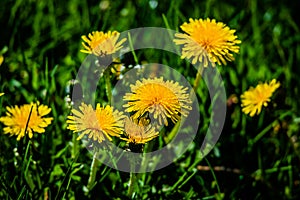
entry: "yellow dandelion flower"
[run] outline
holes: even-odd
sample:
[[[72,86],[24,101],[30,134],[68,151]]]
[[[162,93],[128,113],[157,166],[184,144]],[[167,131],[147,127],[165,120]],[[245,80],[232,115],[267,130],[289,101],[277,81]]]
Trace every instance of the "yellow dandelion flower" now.
[[[52,117],[43,117],[51,112],[51,108],[45,105],[40,105],[38,101],[37,103],[26,104],[19,107],[17,105],[14,107],[6,107],[7,111],[5,116],[0,118],[0,120],[6,127],[3,128],[4,134],[10,134],[11,136],[16,135],[18,141],[28,133],[29,138],[32,138],[34,132],[40,133],[44,133],[46,127],[50,124],[53,119]],[[24,132],[26,128],[26,133]]]
[[[0,93],[0,96],[2,96],[6,93]]]
[[[249,90],[244,92],[241,96],[241,102],[242,110],[245,114],[249,114],[252,118],[255,114],[260,114],[262,107],[263,106],[267,106],[273,93],[280,85],[280,83],[275,81],[277,79],[273,79],[268,85],[268,83],[264,83],[258,84],[255,88],[251,87],[250,88]]]
[[[1,66],[4,60],[4,59],[3,55],[0,55],[0,66]]]
[[[112,32],[110,31],[106,33],[97,31],[93,31],[93,32],[88,34],[88,36],[82,36],[82,40],[83,40],[82,44],[85,49],[81,50],[81,52],[91,54],[93,54],[97,56],[103,56],[110,55],[114,53],[122,48],[122,44],[126,41],[126,38],[124,38],[120,41],[118,41],[120,34],[119,32],[115,31]]]
[[[132,118],[136,119],[148,112],[153,115],[154,119],[158,119],[159,125],[165,124],[167,127],[168,125],[167,117],[174,123],[180,119],[180,115],[186,116],[191,108],[191,100],[187,92],[188,88],[184,88],[183,86],[180,86],[178,82],[170,81],[164,81],[162,77],[160,78],[148,79],[144,79],[141,81],[137,80],[135,85],[130,85],[131,89],[131,93],[126,93],[123,99],[130,102],[124,105],[126,112],[135,112]]]
[[[174,39],[175,44],[180,45],[184,45],[182,49],[182,54],[181,58],[184,59],[186,58],[189,59],[193,57],[192,64],[196,64],[198,62],[203,63],[206,68],[209,62],[213,64],[211,65],[215,67],[215,63],[222,65],[220,63],[227,64],[226,60],[231,61],[235,60],[232,53],[239,53],[239,46],[236,45],[241,43],[234,34],[236,30],[232,30],[223,23],[221,22],[216,22],[216,19],[211,20],[208,18],[205,20],[201,19],[197,20],[189,19],[189,23],[185,23],[180,26],[181,28],[186,34],[179,33],[175,34],[176,39]]]
[[[67,124],[68,124],[67,129],[71,130],[75,133],[80,132],[80,134],[76,140],[79,140],[85,136],[83,135],[88,135],[88,138],[92,138],[94,141],[98,141],[100,143],[106,139],[112,140],[111,136],[119,137],[123,130],[124,123],[123,120],[125,117],[122,112],[115,110],[110,106],[101,107],[99,103],[97,105],[95,111],[92,106],[83,103],[79,106],[79,110],[73,109],[71,111],[73,115],[68,116]]]
[[[143,119],[139,120],[135,120],[131,118],[131,120],[128,116],[125,120],[125,134],[126,138],[121,138],[129,143],[138,144],[144,144],[148,142],[153,139],[159,135],[159,132],[155,130],[155,128],[150,125],[147,125]]]

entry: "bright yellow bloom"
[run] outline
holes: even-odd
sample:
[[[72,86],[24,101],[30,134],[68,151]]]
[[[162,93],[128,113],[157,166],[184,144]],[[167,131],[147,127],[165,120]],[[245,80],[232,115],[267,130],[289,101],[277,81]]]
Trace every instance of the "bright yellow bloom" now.
[[[0,93],[0,96],[3,96],[4,94],[5,93]]]
[[[79,107],[79,111],[73,108],[71,111],[73,115],[68,116],[67,122],[68,126],[67,128],[75,133],[80,131],[80,134],[77,139],[78,141],[85,136],[83,135],[88,135],[88,138],[92,138],[94,141],[98,141],[100,143],[106,139],[112,140],[111,136],[120,137],[123,131],[124,121],[125,115],[124,117],[123,113],[113,109],[114,108],[108,105],[104,107],[100,107],[100,105],[98,102],[95,111],[92,106],[82,103]]]
[[[91,54],[93,54],[97,56],[104,56],[109,55],[114,53],[122,48],[122,44],[126,41],[126,38],[124,38],[120,41],[118,41],[120,34],[119,32],[115,31],[112,32],[110,31],[106,33],[97,31],[93,31],[93,32],[88,34],[88,38],[87,36],[82,36],[82,40],[83,40],[82,44],[85,49],[81,50],[81,52]]]
[[[135,112],[133,116],[134,119],[137,119],[143,115],[147,112],[153,115],[154,119],[158,119],[159,125],[165,124],[167,127],[168,125],[167,117],[174,123],[180,119],[180,115],[186,116],[191,108],[191,100],[187,92],[188,88],[184,88],[183,86],[180,86],[178,82],[170,81],[164,81],[162,77],[160,78],[148,79],[144,79],[141,81],[137,80],[135,85],[130,85],[131,89],[131,93],[126,93],[123,99],[129,102],[123,106],[127,108],[125,112]]]
[[[32,138],[34,132],[40,133],[44,133],[45,132],[45,128],[50,124],[53,119],[52,117],[43,117],[51,112],[51,108],[49,108],[45,105],[40,105],[38,101],[37,103],[26,104],[19,107],[17,105],[14,107],[6,107],[7,111],[5,117],[1,117],[0,120],[6,127],[3,130],[5,135],[6,134],[10,134],[11,136],[16,135],[18,140],[25,136],[25,131],[26,129],[26,134],[28,134],[29,138]]]
[[[249,114],[252,118],[255,114],[260,114],[262,107],[263,106],[267,106],[273,93],[280,85],[280,83],[275,81],[277,79],[273,79],[268,85],[268,83],[264,83],[258,84],[255,88],[251,87],[250,88],[249,90],[244,92],[241,96],[241,102],[242,110],[245,114]]]
[[[4,59],[3,55],[0,55],[0,66],[1,66],[4,60]]]
[[[152,124],[145,123],[145,121],[143,118],[139,120],[135,120],[131,118],[131,120],[128,116],[125,120],[125,134],[126,138],[121,138],[129,143],[138,144],[144,144],[149,141],[153,139],[159,135],[159,132],[155,130],[155,128],[150,125]]]
[[[192,58],[192,64],[196,64],[198,62],[203,63],[206,68],[210,62],[214,67],[216,63],[220,65],[222,63],[226,65],[226,60],[231,61],[235,60],[232,53],[239,53],[239,46],[236,45],[241,43],[234,34],[236,30],[229,30],[231,29],[221,22],[216,22],[216,19],[211,20],[208,18],[205,20],[201,19],[197,20],[189,19],[189,23],[185,23],[180,26],[181,28],[186,34],[180,34],[182,33],[175,34],[176,39],[174,39],[175,44],[180,45],[184,45],[182,49],[182,54],[181,58],[183,59],[187,58],[188,59]]]

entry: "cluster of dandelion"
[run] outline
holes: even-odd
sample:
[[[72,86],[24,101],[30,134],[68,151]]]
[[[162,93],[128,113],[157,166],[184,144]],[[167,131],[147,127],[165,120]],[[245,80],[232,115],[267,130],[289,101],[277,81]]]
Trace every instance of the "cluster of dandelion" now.
[[[176,39],[173,41],[178,45],[183,45],[181,53],[182,54],[181,59],[191,59],[191,64],[201,63],[204,67],[208,67],[210,63],[214,68],[217,62],[218,66],[222,64],[226,65],[228,61],[234,61],[233,53],[238,53],[240,47],[236,45],[241,43],[234,34],[236,30],[232,30],[223,23],[208,19],[191,20],[190,18],[189,23],[186,22],[180,27],[186,34],[179,33],[175,34]],[[274,79],[269,83],[262,83],[257,85],[256,88],[251,88],[243,93],[241,96],[242,113],[248,114],[252,117],[256,114],[260,114],[263,106],[267,106],[270,101],[271,96],[280,85],[281,84]]]
[[[81,52],[97,56],[96,65],[109,65],[105,73],[106,90],[108,102],[102,105],[98,102],[95,108],[91,105],[78,101],[66,119],[67,128],[78,135],[77,140],[86,139],[95,146],[106,146],[107,142],[118,141],[125,141],[129,150],[135,152],[142,153],[144,145],[159,136],[163,127],[178,123],[190,114],[192,102],[191,93],[187,88],[172,80],[166,80],[162,77],[143,78],[130,85],[130,90],[122,98],[124,111],[120,111],[111,105],[111,88],[110,71],[121,79],[121,69],[120,58],[114,58],[113,54],[121,50],[127,38],[120,39],[120,33],[116,31],[109,31],[105,33],[101,31],[94,31],[86,36],[82,36],[82,44],[83,48]],[[225,65],[229,62],[234,61],[234,53],[239,53],[240,47],[238,46],[241,42],[235,34],[235,30],[231,29],[223,23],[208,19],[190,19],[179,27],[186,33],[175,33],[173,43],[181,48],[181,59],[188,59],[194,65],[198,65],[199,69],[195,78],[193,89],[197,90],[199,80],[205,68],[220,65]],[[44,133],[54,118],[45,116],[51,112],[51,108],[38,102],[7,108],[6,116],[0,117],[0,121],[5,125],[3,132],[12,136],[17,136],[18,141],[26,135],[32,138],[34,132]],[[274,79],[269,83],[260,83],[255,88],[251,87],[241,95],[241,103],[242,111],[252,117],[261,113],[263,107],[267,106],[273,94],[281,84]],[[93,186],[95,179],[96,165],[94,161],[97,154],[97,148],[95,148],[89,181],[87,187],[90,191]],[[128,193],[131,197],[135,178],[131,175]],[[0,57],[0,66],[4,58]],[[0,93],[1,97],[5,93]]]
[[[173,81],[165,80],[162,77],[139,80],[133,85],[131,85],[131,92],[126,94],[122,99],[128,103],[124,105],[126,115],[110,106],[101,106],[98,103],[95,109],[90,105],[81,104],[78,109],[72,109],[71,114],[67,119],[68,129],[80,134],[78,139],[84,138],[85,134],[89,138],[100,143],[105,140],[111,141],[113,137],[118,137],[130,143],[139,144],[143,144],[153,139],[159,135],[157,127],[164,125],[168,126],[170,121],[173,123],[179,122],[181,116],[187,116],[191,108],[191,101],[187,89]],[[215,65],[227,64],[227,61],[234,61],[233,53],[238,53],[240,41],[231,29],[223,23],[208,18],[196,20],[191,19],[181,25],[181,29],[186,33],[177,33],[173,41],[177,45],[182,45],[181,54],[181,59],[191,59],[191,64],[201,64],[205,68],[209,66],[215,67]],[[32,138],[34,132],[41,133],[45,132],[45,128],[50,124],[53,118],[44,116],[51,112],[51,108],[45,105],[42,105],[38,102],[19,106],[7,107],[6,116],[0,118],[0,122],[5,124],[4,133],[17,136],[18,141],[27,134]],[[120,33],[116,31],[103,32],[95,31],[86,36],[82,36],[82,44],[84,48],[81,52],[91,54],[100,57],[114,54],[122,48],[126,38],[120,39]],[[252,117],[261,112],[263,106],[267,106],[270,101],[271,96],[281,84],[274,79],[269,83],[262,83],[253,88],[252,87],[241,95],[242,111]],[[156,124],[149,124],[150,119],[144,117],[147,112],[157,121]],[[121,73],[117,69],[115,73]],[[4,94],[0,92],[0,97]]]
[[[159,128],[163,125],[168,126],[170,121],[174,123],[178,122],[182,115],[186,117],[191,109],[191,105],[192,101],[189,96],[188,92],[188,88],[184,87],[173,81],[164,81],[162,77],[158,78],[150,78],[141,80],[137,80],[135,84],[130,85],[131,91],[125,94],[123,98],[127,103],[123,105],[127,114],[116,109],[108,105],[102,106],[98,103],[95,109],[90,105],[83,104],[82,102],[78,109],[72,109],[67,121],[69,129],[76,133],[80,133],[77,139],[81,139],[85,136],[90,139],[99,143],[100,143],[106,140],[112,141],[112,137],[117,137],[129,143],[129,146],[143,144],[155,138],[159,135]]]
[[[159,135],[158,128],[163,125],[168,126],[170,120],[173,124],[179,121],[181,116],[186,116],[191,108],[191,101],[187,89],[172,81],[164,81],[162,77],[139,80],[133,85],[131,85],[131,93],[126,93],[123,100],[128,102],[123,106],[128,115],[118,111],[110,106],[101,106],[99,103],[94,110],[91,105],[82,104],[76,109],[72,109],[71,113],[67,121],[69,129],[76,133],[80,133],[78,140],[85,136],[100,143],[106,140],[111,141],[113,136],[118,137],[126,141],[130,144],[143,144],[153,139]],[[239,47],[235,45],[241,42],[233,34],[234,32],[221,23],[216,23],[216,20],[190,20],[190,24],[184,23],[181,28],[190,35],[176,34],[177,39],[174,39],[175,44],[185,44],[182,53],[182,58],[189,58],[194,57],[192,63],[203,62],[205,67],[208,67],[208,62],[220,64],[220,61],[226,65],[225,59],[231,61],[234,59],[231,52],[238,52]],[[101,58],[107,55],[111,55],[121,49],[126,37],[119,41],[120,33],[115,31],[103,32],[95,31],[86,36],[82,36],[83,41],[82,44],[84,48],[81,52],[91,54]],[[150,119],[156,120],[156,123],[149,123]],[[217,33],[212,36],[211,32]],[[197,33],[202,32],[202,34]],[[149,113],[149,115],[144,114]]]

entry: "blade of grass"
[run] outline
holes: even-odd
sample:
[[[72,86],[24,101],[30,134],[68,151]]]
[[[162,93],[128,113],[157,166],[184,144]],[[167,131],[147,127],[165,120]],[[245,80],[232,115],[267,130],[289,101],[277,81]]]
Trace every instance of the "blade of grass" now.
[[[286,112],[280,115],[279,118],[275,120],[260,132],[254,139],[250,140],[249,141],[248,143],[250,146],[251,147],[258,141],[272,128],[279,123],[279,120],[281,120],[285,118],[285,117],[293,114],[293,112],[289,110],[289,111]]]
[[[24,173],[25,177],[26,177],[28,173],[28,169],[32,158],[32,155],[30,155],[28,160],[26,166]]]
[[[198,171],[198,170],[194,168],[193,171],[193,173],[186,178],[184,182],[183,180],[183,183],[177,188],[179,189],[185,185]]]
[[[71,174],[71,172],[70,172],[73,166],[73,165],[77,160],[82,150],[79,152],[78,153],[75,159],[73,159],[67,170],[67,172],[66,172],[61,184],[56,195],[54,199],[56,199],[54,200],[58,199],[59,196],[62,189],[62,187],[65,181],[69,174]]]
[[[129,45],[131,49],[132,54],[134,58],[134,60],[136,64],[137,66],[138,64],[138,59],[136,54],[134,50],[133,44],[131,36],[131,35],[128,31],[128,37]]]
[[[47,65],[49,65],[48,61],[48,57],[46,57],[46,60],[45,69],[46,67],[45,72],[45,88],[48,92],[49,90],[49,66]],[[47,96],[46,94],[45,97]]]
[[[207,159],[207,158],[204,157],[204,158],[206,162],[209,167],[213,177],[216,183],[217,188],[219,196],[220,195],[222,195],[218,182],[215,174],[214,171],[209,162]]]
[[[178,180],[170,189],[170,190],[167,191],[170,192],[171,192],[175,190],[178,186],[180,184],[185,181],[186,176],[195,168],[197,164],[203,160],[203,157],[201,157],[197,159],[196,160],[185,172]]]
[[[17,198],[17,200],[24,199],[24,196],[23,195],[26,190],[26,185],[24,185],[21,190]]]
[[[32,156],[33,155],[30,155],[28,161],[23,161],[26,163],[26,167],[24,173],[24,175],[25,179],[31,190],[32,191],[34,190],[35,186],[30,174],[28,172],[29,167],[31,162]]]
[[[71,173],[69,177],[68,183],[66,187],[66,190],[67,192],[70,186],[71,180],[73,175],[82,169],[84,166],[82,163],[79,167],[74,169]],[[64,192],[62,199],[65,199],[66,192]]]
[[[9,197],[10,199],[14,199],[16,198],[12,198],[16,196],[13,191],[12,188],[7,185],[7,181],[2,178],[2,175],[4,178],[4,174],[3,173],[0,177],[0,182],[2,186],[2,189],[4,189],[4,193],[5,191],[7,196],[5,197]]]
[[[168,20],[164,14],[162,14],[162,17],[166,27],[168,29],[168,33],[170,37],[170,41],[173,41],[175,35],[173,35],[173,31],[174,32],[171,28],[168,22]],[[175,48],[177,56],[178,55],[179,55],[181,54],[179,50],[179,48]],[[174,42],[174,47],[177,47],[175,44]]]
[[[165,15],[166,14],[162,14],[162,17],[164,22],[167,29],[171,29],[167,19]],[[170,38],[173,38],[173,36],[174,35],[170,34]],[[169,31],[169,33],[170,33],[170,32]]]

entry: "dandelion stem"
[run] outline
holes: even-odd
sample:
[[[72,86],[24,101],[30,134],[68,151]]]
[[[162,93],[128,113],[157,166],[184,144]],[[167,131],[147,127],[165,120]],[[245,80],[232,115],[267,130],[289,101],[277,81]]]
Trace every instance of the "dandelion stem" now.
[[[97,155],[98,157],[98,153],[97,149],[94,153],[93,159],[91,165],[90,171],[90,175],[88,181],[87,188],[89,191],[94,187],[95,183],[97,168],[98,164]]]
[[[202,77],[203,70],[204,68],[200,66],[199,66],[196,76],[193,86],[194,91],[196,92],[197,89],[199,85],[201,77]]]
[[[130,158],[130,165],[131,169],[129,182],[128,185],[129,186],[128,191],[128,196],[129,198],[133,198],[134,193],[136,188],[137,188],[137,183],[136,181],[137,177],[135,172],[134,174],[134,168],[136,164],[136,161],[134,156]]]
[[[77,134],[73,134],[72,139],[73,146],[72,150],[72,154],[71,157],[74,158],[75,158],[78,151],[77,148],[78,150],[78,143],[77,136],[78,138]]]
[[[128,197],[131,198],[133,197],[134,188],[136,187],[136,174],[132,172],[130,172],[129,189],[128,187]]]
[[[109,104],[111,104],[112,100],[112,93],[111,88],[110,73],[110,67],[107,69],[106,69],[104,73],[106,85],[106,92]]]

